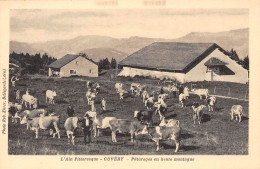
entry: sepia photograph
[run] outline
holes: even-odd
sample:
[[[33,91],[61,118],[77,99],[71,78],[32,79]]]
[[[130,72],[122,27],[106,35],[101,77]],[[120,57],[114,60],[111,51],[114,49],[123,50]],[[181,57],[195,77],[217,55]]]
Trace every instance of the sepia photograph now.
[[[8,127],[8,153],[13,155],[20,154],[38,155],[77,154],[108,155],[112,154],[129,155],[183,154],[242,155],[248,154],[248,107],[249,59],[248,50],[249,44],[248,9],[139,9],[117,10],[61,10],[16,9],[10,10],[9,101],[9,109],[10,121]]]
[[[256,28],[252,23],[252,11],[249,6],[239,7],[195,7],[141,8],[137,7],[121,8],[98,8],[60,6],[58,2],[55,7],[41,1],[44,6],[23,2],[24,6],[12,6],[11,2],[8,7],[0,13],[0,18],[5,16],[7,26],[8,32],[1,44],[2,56],[5,60],[1,66],[1,140],[5,140],[6,150],[1,153],[0,162],[3,158],[32,160],[52,157],[48,167],[56,160],[55,166],[67,162],[84,162],[93,164],[103,162],[105,167],[109,162],[120,163],[130,163],[138,162],[134,166],[156,163],[174,164],[197,164],[203,159],[216,157],[220,163],[220,157],[224,158],[223,165],[228,163],[228,159],[232,157],[232,162],[241,161],[259,153],[253,146],[260,134],[253,136],[248,132],[256,128],[257,119],[251,116],[258,111],[252,112],[257,104],[255,87],[256,75],[251,65],[256,65],[253,49],[257,43],[251,43],[251,35],[255,33]],[[142,5],[150,5],[156,1],[144,0]],[[118,5],[120,1],[113,1],[113,5]],[[167,1],[158,1],[161,6]],[[217,162],[215,168],[221,168]],[[223,168],[235,168],[230,165]],[[249,147],[256,151],[249,151]],[[252,90],[255,95],[251,95]]]

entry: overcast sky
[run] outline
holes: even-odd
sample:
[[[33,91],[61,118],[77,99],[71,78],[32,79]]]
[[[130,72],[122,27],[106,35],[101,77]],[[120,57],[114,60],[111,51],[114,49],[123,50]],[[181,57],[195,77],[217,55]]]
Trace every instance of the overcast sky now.
[[[10,10],[10,40],[25,42],[42,42],[52,40],[72,39],[78,36],[91,35],[104,35],[116,38],[127,38],[133,36],[138,36],[156,38],[177,38],[185,35],[191,32],[217,32],[243,28],[247,28],[249,24],[249,13],[247,9],[175,9],[115,9],[77,10],[27,10]]]

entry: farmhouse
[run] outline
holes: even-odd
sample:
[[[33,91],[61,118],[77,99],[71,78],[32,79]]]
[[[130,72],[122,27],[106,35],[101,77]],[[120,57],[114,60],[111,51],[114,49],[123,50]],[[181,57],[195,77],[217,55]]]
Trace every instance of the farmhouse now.
[[[182,83],[186,82],[199,81],[223,81],[240,83],[244,83],[248,82],[248,71],[221,51],[225,51],[221,47],[214,43],[190,43],[168,42],[155,42],[130,55],[119,63],[124,69],[119,73],[119,76],[129,76],[133,77],[137,75],[142,76],[150,76],[154,78],[163,78],[176,79]]]
[[[75,75],[80,76],[98,77],[98,65],[93,61],[87,57],[79,55],[74,55],[68,54],[63,57],[49,65],[49,70],[48,75],[51,76],[67,77]]]

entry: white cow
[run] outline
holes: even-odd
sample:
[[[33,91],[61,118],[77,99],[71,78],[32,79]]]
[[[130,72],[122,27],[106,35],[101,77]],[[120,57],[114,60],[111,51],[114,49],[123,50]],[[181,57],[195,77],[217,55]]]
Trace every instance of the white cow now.
[[[36,117],[40,117],[42,114],[42,116],[46,116],[48,114],[46,110],[44,109],[36,109],[32,110],[25,110],[19,114],[18,113],[18,117],[16,117],[20,119],[20,124],[27,124],[27,130],[29,130],[29,126],[30,127],[28,122],[30,118],[31,119]]]
[[[124,99],[124,96],[128,94],[128,91],[127,91],[123,89],[119,90],[118,91],[120,97],[120,100]]]
[[[90,91],[92,90],[88,89],[88,91],[86,93],[86,98],[89,106],[90,104],[91,106],[92,101],[94,101],[96,97],[96,93]]]
[[[236,118],[236,120],[239,120],[240,123],[242,118],[243,112],[243,107],[240,105],[233,105],[231,109],[231,120],[235,119],[234,118],[234,114]],[[238,119],[237,118],[238,116]]]
[[[114,120],[117,118],[113,117],[96,117],[96,115],[93,121],[93,127],[94,133],[94,137],[98,137],[99,135],[100,129],[103,129],[110,128],[110,124],[108,123],[112,120]]]
[[[68,139],[68,144],[73,143],[71,144],[75,145],[75,133],[78,127],[79,121],[80,123],[80,118],[78,117],[71,117],[67,118],[64,124],[64,128],[65,128]]]
[[[60,119],[59,116],[40,116],[42,117],[38,117],[31,119],[28,120],[28,125],[30,126],[31,130],[35,130],[36,135],[36,139],[38,139],[38,134],[40,129],[50,129],[50,134],[53,135],[53,139],[57,133],[59,139],[60,139],[60,135],[59,124]]]
[[[188,96],[183,93],[182,92],[179,96],[179,105],[182,107],[184,107],[184,102],[186,101],[187,97]]]
[[[22,97],[22,104],[24,104],[27,109],[27,107],[28,105],[31,109],[32,107],[33,106],[36,110],[37,106],[38,99],[28,94],[24,94]]]
[[[118,91],[123,89],[123,83],[116,83],[115,86],[116,91],[118,94]]]
[[[46,103],[48,103],[48,99],[49,99],[49,103],[54,104],[54,97],[56,97],[57,96],[55,91],[49,90],[47,90],[46,93]]]
[[[203,109],[207,107],[205,105],[201,105],[197,107],[194,105],[192,105],[193,113],[193,118],[194,124],[196,124],[196,120],[197,118],[199,125],[201,122],[203,113]]]
[[[215,96],[211,96],[207,99],[207,103],[208,105],[209,111],[214,111],[215,110],[216,98]]]
[[[209,95],[209,93],[208,89],[197,89],[195,88],[191,90],[192,92],[200,97],[201,100],[203,95],[206,97],[206,100]]]

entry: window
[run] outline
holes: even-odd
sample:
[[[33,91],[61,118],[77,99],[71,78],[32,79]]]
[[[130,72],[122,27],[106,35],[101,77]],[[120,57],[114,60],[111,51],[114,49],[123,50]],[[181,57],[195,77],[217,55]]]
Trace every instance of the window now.
[[[70,70],[70,74],[76,74],[76,70]]]
[[[76,65],[78,65],[78,61],[76,61]]]
[[[92,72],[90,68],[89,71],[90,74]]]

